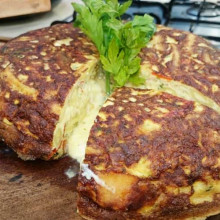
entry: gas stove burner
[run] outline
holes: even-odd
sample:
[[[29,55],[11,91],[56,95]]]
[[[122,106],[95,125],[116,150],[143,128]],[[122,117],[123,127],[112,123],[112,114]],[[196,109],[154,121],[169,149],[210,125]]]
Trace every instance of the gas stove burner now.
[[[121,17],[122,20],[132,20],[133,16],[129,14],[125,13],[127,14],[123,14]]]
[[[190,15],[194,16],[207,17],[215,17],[220,16],[220,10],[217,4],[209,2],[204,2],[206,1],[199,3],[201,4],[196,3],[191,7],[187,10],[187,14]]]

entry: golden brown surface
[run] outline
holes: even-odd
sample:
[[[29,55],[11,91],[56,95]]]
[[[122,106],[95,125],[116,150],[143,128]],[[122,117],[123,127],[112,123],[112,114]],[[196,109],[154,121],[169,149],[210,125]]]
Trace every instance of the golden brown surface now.
[[[198,216],[204,217],[218,211],[220,207],[219,195],[220,191],[220,152],[220,115],[212,109],[194,102],[185,100],[159,91],[149,90],[141,90],[124,87],[115,91],[102,108],[91,131],[86,150],[86,156],[84,162],[97,177],[89,178],[87,169],[82,169],[79,179],[78,189],[80,198],[78,205],[81,214],[92,219],[112,219],[112,215],[116,219],[168,219]],[[90,205],[90,212],[86,211],[88,204]],[[110,212],[111,218],[106,217]],[[102,210],[106,215],[102,215]]]
[[[74,29],[71,24],[63,24],[30,32],[14,39],[0,48],[0,137],[9,145],[24,159],[29,159],[42,158],[47,160],[55,156],[58,149],[61,157],[64,150],[60,150],[63,146],[57,146],[52,150],[53,133],[65,100],[71,88],[77,80],[85,71],[80,67],[82,63],[85,70],[89,61],[89,55],[96,53],[96,49],[85,37],[78,29]]]

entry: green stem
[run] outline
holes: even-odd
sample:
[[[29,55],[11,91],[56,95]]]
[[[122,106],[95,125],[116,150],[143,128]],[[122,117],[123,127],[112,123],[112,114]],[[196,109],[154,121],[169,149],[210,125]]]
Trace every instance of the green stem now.
[[[109,72],[105,72],[106,80],[106,94],[109,96],[111,93],[110,80],[110,73]]]

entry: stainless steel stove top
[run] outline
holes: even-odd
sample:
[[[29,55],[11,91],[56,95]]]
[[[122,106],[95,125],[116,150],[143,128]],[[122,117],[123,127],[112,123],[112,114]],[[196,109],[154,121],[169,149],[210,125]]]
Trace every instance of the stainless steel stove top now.
[[[170,18],[168,22],[167,21],[168,26],[188,31],[204,37],[211,41],[216,47],[220,48],[220,4],[216,1],[215,3],[211,2],[204,1],[200,2],[192,2],[174,1],[172,7],[171,5]]]
[[[147,1],[139,1],[135,0],[137,1],[133,1],[132,7],[127,11],[127,18],[132,17],[137,14],[143,15],[141,14],[147,13],[153,16],[157,24],[163,24],[174,28],[192,32],[196,34],[204,37],[211,41],[216,47],[220,48],[220,1],[210,0],[183,0]]]

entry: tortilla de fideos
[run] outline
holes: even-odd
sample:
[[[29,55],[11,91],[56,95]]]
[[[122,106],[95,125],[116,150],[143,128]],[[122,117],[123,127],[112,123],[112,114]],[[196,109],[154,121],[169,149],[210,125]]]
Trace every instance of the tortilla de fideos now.
[[[218,213],[220,208],[219,187],[220,158],[219,154],[220,140],[220,89],[220,52],[214,48],[202,38],[189,33],[159,26],[157,31],[150,43],[139,53],[142,59],[141,70],[142,77],[146,78],[146,84],[137,89],[128,84],[124,87],[115,91],[106,102],[104,81],[99,66],[99,60],[96,49],[88,39],[78,30],[69,25],[57,25],[53,27],[30,32],[11,41],[0,49],[0,95],[0,135],[18,154],[23,159],[56,159],[67,153],[82,162],[78,188],[79,192],[78,210],[81,215],[88,219],[182,219],[198,217],[204,218],[210,215]],[[86,141],[87,146],[85,155]]]

